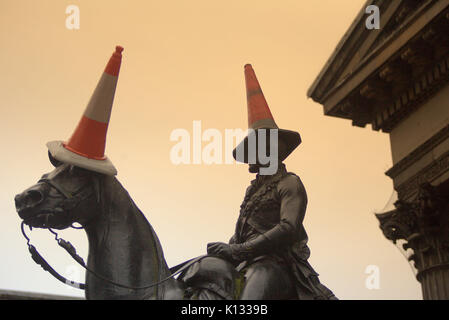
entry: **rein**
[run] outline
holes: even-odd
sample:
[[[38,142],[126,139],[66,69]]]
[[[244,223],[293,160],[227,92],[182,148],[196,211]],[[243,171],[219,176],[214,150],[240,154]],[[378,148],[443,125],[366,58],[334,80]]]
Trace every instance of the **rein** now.
[[[31,255],[32,259],[46,271],[47,271],[53,276],[60,281],[65,284],[76,288],[84,290],[86,286],[84,284],[69,280],[64,277],[54,270],[31,243],[29,238],[26,234],[24,230],[24,226],[25,222],[22,220],[21,226],[21,230],[23,235],[27,241],[28,248]]]
[[[147,289],[159,285],[172,278],[186,269],[196,262],[207,256],[208,255],[203,255],[184,262],[169,269],[170,271],[170,275],[159,281],[145,286],[135,287],[122,284],[113,281],[97,273],[93,269],[88,268],[82,257],[78,255],[74,246],[69,242],[59,237],[57,233],[50,228],[45,226],[55,237],[56,242],[79,264],[88,272],[101,280],[122,288],[137,290]],[[23,228],[26,222],[24,219],[21,224],[21,230],[23,235],[27,241],[28,248],[31,255],[32,259],[46,271],[47,271],[57,279],[67,285],[84,290],[86,289],[86,284],[76,282],[68,279],[57,273],[41,255],[34,246],[30,243],[30,239]],[[55,182],[47,179],[42,179],[38,181],[41,182],[46,183],[62,194],[65,198],[63,205],[63,210],[69,210],[74,208],[81,201],[89,197],[93,193],[83,191],[73,195]],[[82,229],[82,227],[74,227],[72,222],[71,228]],[[31,225],[29,230],[32,230]]]

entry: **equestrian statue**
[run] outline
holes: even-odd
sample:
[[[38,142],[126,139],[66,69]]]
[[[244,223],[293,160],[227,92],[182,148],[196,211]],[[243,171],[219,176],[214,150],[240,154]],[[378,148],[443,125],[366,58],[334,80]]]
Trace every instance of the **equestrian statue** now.
[[[302,142],[297,132],[277,128],[251,65],[245,65],[248,106],[249,134],[234,151],[234,159],[249,164],[249,172],[258,174],[246,191],[234,234],[229,243],[213,242],[208,244],[206,254],[171,268],[166,263],[161,245],[153,228],[115,176],[118,172],[108,157],[104,154],[108,126],[121,64],[123,47],[117,46],[105,69],[77,127],[68,141],[52,141],[47,143],[49,158],[55,169],[40,178],[38,182],[15,197],[16,210],[22,221],[22,232],[26,239],[33,260],[62,282],[85,290],[86,299],[161,299],[217,300],[252,299],[262,300],[277,299],[300,300],[323,299],[336,300],[335,295],[319,281],[318,275],[307,261],[310,251],[307,245],[308,238],[303,223],[307,202],[306,191],[299,177],[287,171],[282,161]],[[50,266],[30,242],[24,226],[47,229],[54,234],[58,244],[86,269],[85,285],[65,279]],[[86,232],[89,245],[87,264],[72,245],[58,236],[56,231],[72,227],[78,223]],[[268,148],[276,151],[269,164],[262,155]]]

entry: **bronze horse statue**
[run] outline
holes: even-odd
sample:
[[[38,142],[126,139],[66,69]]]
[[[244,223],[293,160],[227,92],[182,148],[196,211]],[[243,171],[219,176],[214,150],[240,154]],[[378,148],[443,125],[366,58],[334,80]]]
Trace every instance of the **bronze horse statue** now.
[[[238,290],[239,276],[232,264],[218,257],[208,256],[185,269],[177,279],[170,277],[171,272],[167,265],[158,237],[150,224],[127,192],[115,177],[91,171],[56,160],[49,154],[50,160],[56,169],[42,176],[38,182],[15,197],[16,210],[25,224],[31,227],[55,229],[65,229],[78,222],[86,232],[89,244],[85,290],[86,299],[238,299]]]
[[[86,232],[89,243],[89,251],[86,269],[95,271],[86,273],[85,295],[87,299],[213,299],[236,299],[235,281],[238,276],[232,264],[218,257],[208,256],[184,271],[178,279],[170,277],[171,272],[167,265],[159,240],[151,225],[133,201],[128,193],[115,177],[101,174],[57,161],[49,154],[51,162],[55,165],[55,170],[43,175],[40,181],[15,197],[16,210],[23,222],[31,227],[57,229],[65,229],[78,222]],[[198,271],[198,264],[206,265],[209,270],[200,275]],[[194,279],[196,288],[190,286]],[[204,273],[210,274],[205,278]]]

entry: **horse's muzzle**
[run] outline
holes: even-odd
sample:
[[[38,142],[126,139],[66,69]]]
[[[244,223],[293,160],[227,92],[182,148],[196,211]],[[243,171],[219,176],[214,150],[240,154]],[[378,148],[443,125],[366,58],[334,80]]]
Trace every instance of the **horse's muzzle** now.
[[[23,219],[26,224],[32,227],[62,229],[71,225],[71,223],[61,207],[49,206],[44,204],[45,196],[45,187],[40,186],[38,185],[26,190],[20,194],[16,195],[14,199],[17,213],[21,219]]]
[[[16,195],[14,199],[15,203],[16,210],[21,218],[24,219],[28,218],[31,213],[32,209],[36,207],[41,204],[44,198],[43,193],[39,190],[33,189],[31,190],[27,190],[20,194]]]

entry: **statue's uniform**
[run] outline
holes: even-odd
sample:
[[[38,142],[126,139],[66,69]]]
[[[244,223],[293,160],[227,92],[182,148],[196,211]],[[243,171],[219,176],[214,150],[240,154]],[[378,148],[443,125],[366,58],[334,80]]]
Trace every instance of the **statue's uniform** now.
[[[287,172],[284,165],[280,164],[277,174],[266,176],[258,175],[247,189],[238,220],[235,233],[230,242],[233,258],[238,265],[237,269],[244,273],[246,277],[246,283],[242,293],[243,297],[247,299],[287,298],[287,287],[290,286],[299,299],[336,299],[332,292],[319,282],[318,275],[307,261],[311,252],[307,245],[308,238],[303,225],[303,221],[307,204],[307,197],[305,189],[299,177],[292,173]],[[291,291],[289,298],[294,298]]]

